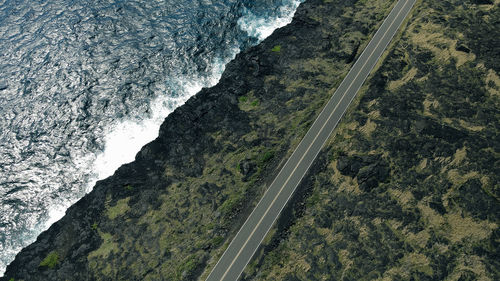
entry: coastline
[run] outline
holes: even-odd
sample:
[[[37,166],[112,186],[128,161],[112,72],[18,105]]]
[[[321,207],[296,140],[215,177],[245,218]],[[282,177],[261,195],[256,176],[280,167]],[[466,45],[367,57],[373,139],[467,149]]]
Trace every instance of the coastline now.
[[[281,163],[303,133],[328,96],[328,91],[336,85],[346,73],[351,62],[349,58],[356,55],[356,42],[351,42],[349,37],[341,39],[347,46],[333,45],[316,46],[311,43],[323,37],[318,31],[333,27],[329,25],[323,26],[311,18],[328,14],[332,17],[338,16],[350,6],[320,1],[307,1],[300,5],[291,24],[277,30],[260,44],[239,54],[227,66],[218,84],[211,88],[202,90],[168,116],[160,129],[159,137],[141,149],[134,162],[121,166],[113,176],[98,182],[93,190],[67,210],[65,216],[40,235],[34,243],[22,250],[8,267],[4,278],[28,278],[32,280],[65,279],[71,271],[71,278],[86,279],[98,272],[110,273],[104,260],[113,260],[121,252],[120,248],[139,241],[126,239],[128,233],[139,239],[137,230],[126,228],[127,223],[145,219],[149,213],[152,219],[156,217],[156,210],[167,208],[175,220],[182,221],[182,216],[195,216],[199,214],[178,213],[183,205],[200,204],[199,208],[206,209],[209,215],[199,223],[204,223],[206,242],[182,240],[185,244],[204,244],[192,254],[182,253],[183,259],[195,260],[193,268],[179,268],[182,279],[198,275],[231,237],[277,170]],[[301,86],[290,89],[279,81],[281,76],[287,79],[296,79],[306,73],[304,69],[297,69],[294,65],[305,59],[311,59],[324,54],[343,66],[331,71],[332,77],[312,82],[322,89],[311,95]],[[178,206],[165,207],[162,196],[167,196],[180,186],[182,190],[195,188],[194,197]],[[220,180],[211,179],[208,171],[217,165],[218,160],[202,155],[207,153],[216,157],[219,152],[237,163],[220,167]],[[57,263],[52,268],[40,265],[52,253],[57,253]],[[288,123],[272,124],[267,118],[287,118]],[[163,244],[162,233],[155,233],[149,239]],[[156,253],[169,261],[172,250]],[[204,193],[213,197],[209,201],[198,196]],[[369,39],[369,34],[362,34],[356,41]],[[310,104],[306,100],[317,95],[316,101]],[[143,225],[139,227],[144,231],[153,225]],[[295,130],[285,131],[293,122]],[[339,35],[343,27],[339,26],[334,31]],[[283,107],[287,100],[293,100],[287,108]],[[229,139],[233,144],[223,143]],[[122,270],[119,274],[128,274]],[[228,186],[233,181],[235,186]]]
[[[463,11],[459,0],[453,5],[421,1],[398,41],[390,47],[382,65],[377,68],[300,185],[298,191],[242,276],[243,280],[310,280],[326,278],[359,280],[365,278],[440,280],[447,278],[497,278],[498,220],[498,174],[491,163],[497,161],[498,128],[490,121],[498,112],[498,65],[481,52],[479,46],[489,38],[488,23],[479,21],[488,10],[482,5]],[[121,278],[143,280],[201,280],[206,276],[279,169],[351,66],[352,62],[391,7],[393,0],[361,1],[355,5],[341,1],[308,0],[298,8],[292,23],[276,31],[260,44],[241,53],[229,64],[217,85],[201,91],[167,117],[156,140],[142,148],[133,163],[124,165],[111,177],[98,182],[94,190],[70,208],[65,216],[20,253],[10,265],[4,278],[35,280],[112,280]],[[436,11],[448,9],[454,20],[463,18],[463,13],[471,13],[470,32],[462,37],[459,45],[448,37],[464,31]],[[432,34],[439,34],[449,57],[440,56],[441,49],[435,48]]]

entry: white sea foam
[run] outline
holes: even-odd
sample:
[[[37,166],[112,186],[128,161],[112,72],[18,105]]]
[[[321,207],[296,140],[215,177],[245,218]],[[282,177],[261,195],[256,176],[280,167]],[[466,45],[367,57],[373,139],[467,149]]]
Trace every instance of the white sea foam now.
[[[220,78],[224,70],[226,64],[235,57],[239,50],[238,48],[233,48],[231,57],[216,60],[209,75],[205,77],[178,77],[169,85],[175,93],[174,97],[167,95],[160,95],[150,103],[150,108],[152,113],[150,117],[144,119],[139,122],[131,120],[123,120],[113,125],[111,129],[105,138],[105,149],[97,157],[94,163],[93,171],[94,177],[89,183],[88,188],[88,192],[93,187],[96,181],[111,176],[117,168],[126,163],[132,162],[135,158],[136,153],[146,144],[155,139],[158,135],[160,126],[166,117],[174,110],[198,92],[204,87],[210,87],[216,84]]]
[[[282,27],[288,24],[292,21],[294,13],[298,7],[304,0],[292,0],[284,3],[284,5],[279,8],[278,17],[260,17],[256,15],[250,11],[246,10],[244,11],[244,15],[238,20],[238,24],[241,29],[247,32],[248,35],[252,37],[257,38],[259,42],[263,40],[273,33],[275,29]]]
[[[114,125],[105,138],[105,148],[103,152],[98,155],[94,163],[93,173],[95,176],[89,183],[89,192],[97,180],[103,179],[113,174],[115,170],[123,164],[133,161],[136,154],[141,147],[153,140],[158,136],[158,129],[163,121],[172,111],[198,92],[204,87],[210,87],[216,84],[219,80],[224,70],[227,63],[233,59],[240,50],[238,46],[232,48],[231,56],[226,58],[216,59],[213,65],[211,74],[205,77],[182,77],[177,79],[173,90],[177,92],[177,97],[173,98],[165,95],[161,95],[150,103],[150,108],[153,113],[151,117],[139,122],[136,121],[124,120]],[[259,42],[270,36],[275,29],[285,26],[291,22],[296,9],[303,0],[293,0],[287,2],[279,8],[278,16],[269,18],[263,17],[258,17],[246,9],[243,16],[238,21],[239,28],[247,32],[249,36],[257,38]]]
[[[74,155],[71,157],[76,169],[89,170],[89,180],[85,192],[90,192],[97,180],[103,179],[113,174],[116,169],[123,164],[133,161],[137,152],[146,144],[155,139],[158,135],[160,125],[170,113],[203,88],[215,85],[219,80],[227,63],[233,59],[240,50],[239,46],[233,46],[229,57],[215,59],[211,66],[212,72],[207,76],[182,76],[173,78],[169,84],[170,90],[175,93],[174,97],[161,93],[150,103],[151,115],[140,121],[128,119],[123,119],[110,126],[104,140],[104,150],[94,155]],[[285,3],[279,10],[278,16],[269,18],[259,17],[249,11],[245,11],[244,16],[238,20],[238,26],[250,36],[256,38],[260,42],[270,35],[275,30],[291,22],[296,9],[303,0],[292,0]],[[17,237],[26,245],[34,241],[37,234],[47,229],[55,222],[63,217],[67,208],[76,202],[78,198],[65,201],[56,199],[50,203],[46,221],[38,224],[36,231],[28,233],[26,237]],[[8,248],[8,252],[3,255],[12,260],[21,248],[19,245]],[[0,260],[0,278],[4,273],[6,264]]]

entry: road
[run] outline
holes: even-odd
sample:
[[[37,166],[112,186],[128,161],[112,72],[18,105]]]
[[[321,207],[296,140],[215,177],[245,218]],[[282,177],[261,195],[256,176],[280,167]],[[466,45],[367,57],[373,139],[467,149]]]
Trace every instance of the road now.
[[[265,193],[253,211],[247,219],[206,280],[211,281],[233,281],[237,280],[265,237],[312,163],[327,140],[382,54],[394,36],[413,6],[417,0],[399,0],[395,6],[337,89],[302,140]]]

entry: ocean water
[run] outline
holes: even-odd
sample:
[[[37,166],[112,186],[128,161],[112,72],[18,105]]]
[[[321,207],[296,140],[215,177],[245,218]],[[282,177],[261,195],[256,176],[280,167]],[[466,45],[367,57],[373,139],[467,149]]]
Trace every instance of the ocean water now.
[[[258,43],[278,28],[290,22],[297,7],[304,0],[142,0],[138,1],[102,0],[0,0],[0,277],[19,250],[35,240],[37,235],[63,216],[69,206],[90,191],[97,180],[110,176],[120,165],[132,161],[142,146],[157,137],[159,126],[167,115],[202,88],[216,84],[226,65],[240,51]]]

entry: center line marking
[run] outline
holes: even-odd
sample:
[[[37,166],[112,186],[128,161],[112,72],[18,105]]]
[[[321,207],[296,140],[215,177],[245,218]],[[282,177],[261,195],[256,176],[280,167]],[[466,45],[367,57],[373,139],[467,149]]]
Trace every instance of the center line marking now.
[[[236,261],[239,257],[241,253],[248,243],[253,236],[255,232],[260,225],[267,214],[272,207],[284,188],[287,184],[298,167],[302,162],[304,158],[309,151],[312,146],[316,141],[318,137],[323,131],[326,125],[330,120],[332,116],[342,102],[356,80],[368,62],[370,58],[377,49],[382,41],[394,24],[408,3],[412,1],[406,1],[392,21],[391,23],[362,66],[345,91],[340,100],[330,114],[302,156],[290,174],[285,182],[281,187],[279,191],[273,199],[273,200],[262,216],[257,224],[253,229],[249,236],[243,245],[240,249],[231,263],[226,270],[224,274],[221,278],[222,281],[226,276]]]

